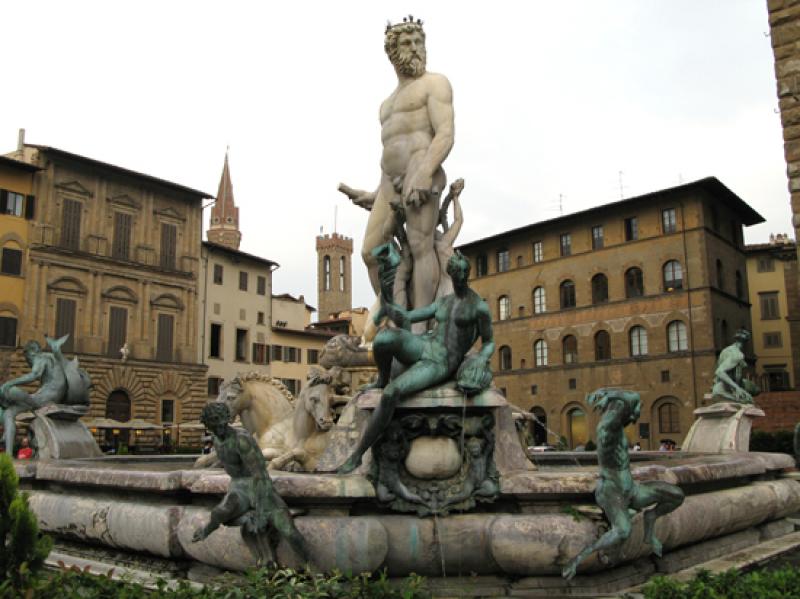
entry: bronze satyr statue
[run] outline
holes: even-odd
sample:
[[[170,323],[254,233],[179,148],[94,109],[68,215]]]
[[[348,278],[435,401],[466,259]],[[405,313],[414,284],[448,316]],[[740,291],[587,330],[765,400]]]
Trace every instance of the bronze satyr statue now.
[[[29,341],[24,348],[24,354],[32,372],[6,382],[0,386],[0,417],[3,421],[5,447],[8,452],[13,449],[16,432],[16,416],[22,412],[34,411],[49,405],[58,405],[63,407],[66,414],[60,417],[76,419],[87,412],[90,401],[89,394],[91,383],[89,376],[84,370],[79,368],[77,359],[67,360],[61,351],[61,347],[68,339],[68,335],[58,339],[45,338],[52,352],[44,352],[37,341]],[[35,393],[29,393],[20,386],[36,381],[41,381],[41,386]]]
[[[570,579],[575,576],[578,565],[595,551],[618,547],[631,535],[632,520],[629,510],[644,511],[644,541],[649,544],[656,555],[661,556],[663,546],[655,536],[654,526],[657,518],[674,510],[681,505],[684,499],[684,493],[678,486],[660,481],[634,482],[631,473],[627,439],[624,433],[625,426],[636,422],[640,415],[641,401],[638,393],[619,389],[601,388],[587,396],[587,404],[603,413],[596,429],[598,462],[601,475],[595,491],[596,503],[602,508],[611,528],[597,540],[583,549],[562,571],[563,578]]]
[[[284,538],[306,565],[311,563],[305,540],[294,524],[288,507],[275,490],[267,472],[265,459],[251,434],[245,430],[235,429],[229,425],[230,413],[227,406],[220,402],[210,402],[203,408],[201,420],[213,434],[215,452],[231,479],[228,491],[221,502],[212,509],[208,524],[197,529],[193,536],[193,543],[205,539],[222,524],[241,527],[243,538],[256,553],[259,567],[276,560],[276,549],[279,538]]]
[[[758,394],[758,389],[748,380],[744,378],[743,371],[747,366],[744,353],[745,346],[751,335],[747,329],[739,329],[734,336],[734,343],[723,349],[719,356],[716,367],[712,394],[716,400],[725,400],[745,404],[752,404],[754,395]]]
[[[372,387],[383,389],[380,402],[371,417],[356,449],[339,470],[341,474],[352,472],[360,465],[363,455],[386,430],[399,403],[413,394],[456,377],[458,386],[468,394],[479,393],[491,383],[491,373],[488,362],[494,350],[489,306],[467,284],[470,268],[468,260],[459,253],[454,254],[447,263],[447,272],[452,280],[454,292],[425,307],[408,311],[392,302],[392,283],[399,260],[394,245],[386,244],[375,249],[380,261],[381,295],[381,309],[375,320],[385,315],[399,328],[388,328],[379,332],[373,344],[373,351],[379,372],[377,381]],[[435,319],[435,327],[429,332],[417,335],[410,333],[410,324]],[[482,341],[481,351],[465,360],[465,356],[479,337]],[[394,360],[408,368],[394,377],[390,377]]]

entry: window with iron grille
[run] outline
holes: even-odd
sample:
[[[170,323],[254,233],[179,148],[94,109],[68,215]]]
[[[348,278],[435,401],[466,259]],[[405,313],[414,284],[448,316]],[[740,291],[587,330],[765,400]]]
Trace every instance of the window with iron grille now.
[[[175,423],[175,407],[174,400],[170,399],[161,399],[161,423]]]

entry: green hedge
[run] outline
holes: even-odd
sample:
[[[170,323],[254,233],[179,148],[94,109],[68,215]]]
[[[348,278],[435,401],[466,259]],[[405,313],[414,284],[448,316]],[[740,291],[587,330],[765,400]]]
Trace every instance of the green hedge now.
[[[644,586],[642,593],[646,599],[781,599],[800,598],[800,569],[790,566],[774,570],[761,570],[744,573],[733,570],[714,575],[702,570],[695,579],[687,583],[682,583],[660,576],[654,578]]]
[[[229,577],[224,583],[197,588],[184,581],[171,586],[161,580],[156,589],[147,589],[138,584],[113,579],[109,576],[94,576],[74,568],[44,574],[32,580],[23,590],[9,581],[0,583],[0,598],[5,599],[104,599],[153,599],[157,598],[174,599],[261,599],[265,597],[277,599],[331,599],[335,598],[366,599],[426,599],[431,596],[423,587],[423,579],[414,575],[399,583],[389,581],[385,573],[378,575],[349,576],[336,573],[328,575],[314,574],[286,569],[269,570],[265,569],[252,571],[242,578]]]

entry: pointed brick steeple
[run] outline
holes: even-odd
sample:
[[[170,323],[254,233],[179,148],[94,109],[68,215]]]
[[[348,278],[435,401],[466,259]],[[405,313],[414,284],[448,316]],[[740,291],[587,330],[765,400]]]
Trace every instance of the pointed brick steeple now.
[[[228,153],[226,152],[223,170],[220,181],[216,202],[212,207],[210,227],[207,233],[207,237],[210,242],[238,250],[241,240],[241,233],[239,229],[239,210],[235,205],[229,166]]]

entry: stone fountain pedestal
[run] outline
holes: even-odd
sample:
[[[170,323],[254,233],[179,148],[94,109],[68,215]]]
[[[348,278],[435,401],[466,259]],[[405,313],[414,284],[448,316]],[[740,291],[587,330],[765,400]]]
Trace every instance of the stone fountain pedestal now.
[[[709,406],[696,409],[694,413],[696,419],[689,431],[681,448],[685,452],[723,453],[748,451],[753,419],[766,416],[763,410],[753,405],[722,401]]]
[[[88,411],[88,406],[83,407],[56,405],[48,405],[36,411],[32,417],[29,426],[33,434],[37,459],[71,459],[100,457],[102,454],[93,436],[84,424],[78,419]]]
[[[478,502],[492,502],[499,492],[498,477],[517,472],[535,470],[535,466],[528,460],[518,439],[511,409],[506,400],[497,389],[491,388],[472,398],[466,398],[452,382],[426,390],[407,399],[397,408],[389,429],[366,455],[357,473],[367,476],[373,482],[379,500],[395,511],[416,512],[420,515],[468,510]],[[380,402],[381,390],[375,389],[357,395],[346,408],[331,435],[331,440],[317,467],[317,472],[333,472],[347,459],[357,443],[372,412]]]

